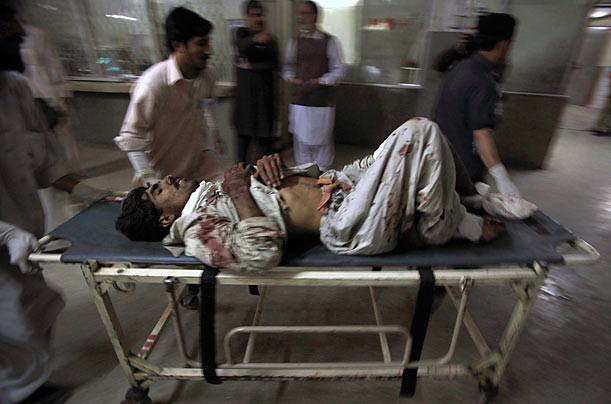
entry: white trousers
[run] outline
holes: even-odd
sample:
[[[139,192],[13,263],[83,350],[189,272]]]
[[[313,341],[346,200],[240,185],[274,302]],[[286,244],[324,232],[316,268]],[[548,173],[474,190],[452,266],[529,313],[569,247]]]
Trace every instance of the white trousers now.
[[[321,222],[321,242],[334,253],[352,255],[371,255],[384,253],[394,249],[400,237],[415,226],[421,241],[431,245],[443,244],[453,236],[465,216],[466,210],[460,203],[458,195],[455,191],[455,165],[450,149],[444,137],[436,124],[424,118],[415,118],[408,121],[395,130],[373,154],[344,167],[342,171],[330,170],[322,175],[336,181],[341,181],[352,186],[349,191],[336,190]]]
[[[320,145],[314,145],[304,144],[298,141],[298,140],[295,136],[293,140],[294,153],[294,157],[297,165],[300,165],[308,163],[316,163],[322,172],[323,171],[328,170],[332,165],[335,153],[334,145],[333,141]]]
[[[22,401],[39,387],[48,379],[50,372],[50,350],[51,330],[57,316],[64,306],[64,301],[58,293],[47,286],[42,274],[30,275],[23,275],[16,266],[10,265],[7,250],[0,247],[0,404],[12,404]]]

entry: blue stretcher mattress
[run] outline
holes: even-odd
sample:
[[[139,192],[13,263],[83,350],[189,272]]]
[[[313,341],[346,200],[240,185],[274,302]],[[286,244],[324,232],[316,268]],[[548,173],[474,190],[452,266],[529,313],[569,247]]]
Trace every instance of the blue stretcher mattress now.
[[[454,240],[442,246],[402,246],[390,253],[374,256],[354,256],[338,255],[331,252],[317,241],[293,243],[285,254],[281,266],[327,267],[366,266],[446,266],[467,267],[502,264],[529,264],[536,260],[550,264],[563,262],[561,255],[553,248],[560,243],[575,240],[576,235],[542,212],[536,212],[533,217],[522,221],[506,221],[507,232],[491,243],[474,244],[464,240]],[[67,263],[80,263],[87,260],[96,260],[100,262],[130,262],[134,264],[163,265],[202,265],[197,259],[186,256],[175,257],[158,242],[133,242],[114,229],[114,222],[120,211],[120,202],[112,201],[102,201],[94,204],[54,230],[50,234],[56,237],[69,240],[72,244],[71,248],[61,256],[61,261]]]

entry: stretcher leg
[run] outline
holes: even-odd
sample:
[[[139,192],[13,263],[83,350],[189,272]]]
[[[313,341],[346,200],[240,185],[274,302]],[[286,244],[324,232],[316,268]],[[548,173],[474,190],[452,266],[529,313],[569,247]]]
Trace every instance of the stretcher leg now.
[[[379,336],[383,358],[385,363],[390,363],[391,359],[386,333],[380,331]],[[369,289],[373,308],[377,326],[382,326],[383,324],[375,296],[374,290],[372,286],[370,286]]]
[[[481,356],[484,357],[490,354],[491,350],[488,345],[485,339],[481,333],[467,309],[465,309],[463,322]],[[451,286],[445,286],[448,293],[457,309],[460,307],[460,297],[455,287]]]
[[[253,319],[252,326],[259,326],[260,320],[262,314],[262,310],[267,288],[266,287],[257,288],[260,295],[257,305],[256,311]],[[243,363],[249,363],[251,358],[254,347],[256,336],[256,334],[252,333],[249,336],[247,345],[244,356]]]
[[[129,357],[134,356],[129,349],[129,345],[122,329],[108,292],[109,283],[97,282],[94,278],[93,273],[100,267],[96,261],[87,261],[81,265],[81,269],[88,285],[98,312],[106,329],[108,335],[120,365],[124,372],[131,387],[126,396],[128,403],[147,404],[151,402],[148,396],[148,389],[142,389],[139,381],[136,380],[134,374],[136,370],[129,362]]]
[[[532,308],[541,289],[542,285],[548,274],[548,268],[535,262],[535,270],[539,276],[534,282],[514,283],[514,291],[519,298],[505,331],[501,339],[499,350],[501,356],[501,360],[496,368],[492,381],[494,386],[498,386],[501,377],[508,362],[509,357],[515,346]]]
[[[500,380],[507,364],[512,351],[523,328],[548,273],[548,268],[535,261],[534,268],[538,277],[531,281],[521,281],[512,283],[512,288],[518,299],[500,341],[498,350],[492,352],[487,356],[477,365],[473,367],[472,372],[479,382],[480,391],[483,391],[487,398],[488,402],[492,401],[498,390]]]
[[[177,301],[180,297],[176,295],[176,288],[177,280],[173,277],[169,277],[163,281],[166,291],[168,300],[168,304],[171,309],[171,311],[179,352],[181,356],[188,366],[197,367],[201,365],[198,361],[193,360],[187,353],[186,346],[182,324],[181,317],[178,306]]]

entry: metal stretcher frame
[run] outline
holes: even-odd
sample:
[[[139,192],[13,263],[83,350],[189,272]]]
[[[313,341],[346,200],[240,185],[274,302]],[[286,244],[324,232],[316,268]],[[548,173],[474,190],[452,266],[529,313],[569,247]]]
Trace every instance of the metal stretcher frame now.
[[[214,269],[186,261],[177,266],[151,259],[151,266],[135,267],[127,260],[85,259],[77,253],[70,256],[69,251],[65,254],[33,253],[29,259],[39,262],[81,263],[81,268],[120,365],[130,386],[126,397],[128,402],[149,403],[148,388],[156,380],[179,379],[207,380],[212,383],[233,379],[275,380],[296,379],[402,379],[401,394],[407,396],[414,395],[417,377],[453,378],[469,376],[475,378],[484,392],[483,401],[493,397],[515,344],[549,270],[550,262],[535,260],[525,263],[500,264],[458,269],[448,265],[396,265],[393,257],[382,257],[377,260],[382,265],[370,265],[376,258],[367,257],[368,265],[334,266],[292,266],[290,262],[303,262],[303,257],[292,257],[287,263],[263,274],[241,274],[219,273]],[[376,325],[264,326],[260,321],[267,289],[276,286],[325,287],[363,286],[369,289]],[[202,283],[202,298],[214,305],[215,285],[257,285],[261,293],[251,325],[234,328],[227,333],[224,340],[225,362],[216,366],[213,328],[214,318],[202,312],[202,323],[206,326],[201,335],[204,364],[188,356],[178,302],[187,285]],[[271,363],[251,362],[257,334],[271,333],[373,333],[379,336],[382,360],[377,362]],[[128,339],[123,330],[109,292],[114,287],[124,291],[139,283],[165,285],[168,304],[138,353],[133,353]],[[487,343],[468,311],[468,301],[474,286],[509,285],[517,300],[499,343],[491,346]],[[436,359],[421,359],[435,287],[444,287],[457,309],[453,334],[446,355]],[[403,325],[383,325],[375,294],[375,287],[419,287],[410,330]],[[179,352],[185,363],[185,368],[166,367],[152,362],[149,357],[171,318]],[[569,233],[564,242],[576,252],[549,259],[553,264],[573,265],[590,263],[598,260],[599,254],[591,245]],[[468,364],[450,363],[455,351],[463,323],[481,357]],[[249,335],[242,361],[236,363],[228,346],[233,336],[243,333]],[[402,336],[405,344],[401,358],[391,358],[387,337],[388,333]],[[102,208],[94,206],[71,220],[71,226],[95,226],[91,215]],[[71,233],[59,227],[48,239]],[[131,248],[137,248],[138,244],[124,241]],[[73,239],[74,246],[78,251],[78,241]],[[118,235],[105,234],[111,238]]]

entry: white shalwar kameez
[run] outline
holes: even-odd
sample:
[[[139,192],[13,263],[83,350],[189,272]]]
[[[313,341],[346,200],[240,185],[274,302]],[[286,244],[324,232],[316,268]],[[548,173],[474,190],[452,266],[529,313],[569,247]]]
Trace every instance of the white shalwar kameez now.
[[[14,72],[0,72],[0,222],[9,223],[40,237],[44,228],[44,218],[37,192],[38,188],[46,187],[66,174],[63,162],[51,142],[42,113],[32,97],[30,88],[24,76]],[[16,403],[23,400],[46,381],[50,372],[49,347],[52,324],[65,304],[59,294],[47,286],[42,274],[22,274],[18,267],[10,264],[7,247],[0,245],[0,404]]]
[[[289,104],[289,130],[294,136],[294,154],[296,163],[300,165],[312,162],[317,164],[323,172],[330,167],[334,159],[334,147],[333,132],[335,120],[335,106],[318,107]],[[335,38],[331,35],[327,47],[327,52],[329,71],[319,78],[320,84],[330,86],[337,85],[344,73],[344,69],[340,49]],[[283,70],[283,77],[286,81],[296,76],[297,41],[293,39],[288,43],[285,55],[285,62]],[[310,37],[314,39],[322,40],[324,33],[317,29]],[[303,33],[299,36],[306,36],[309,34]]]

